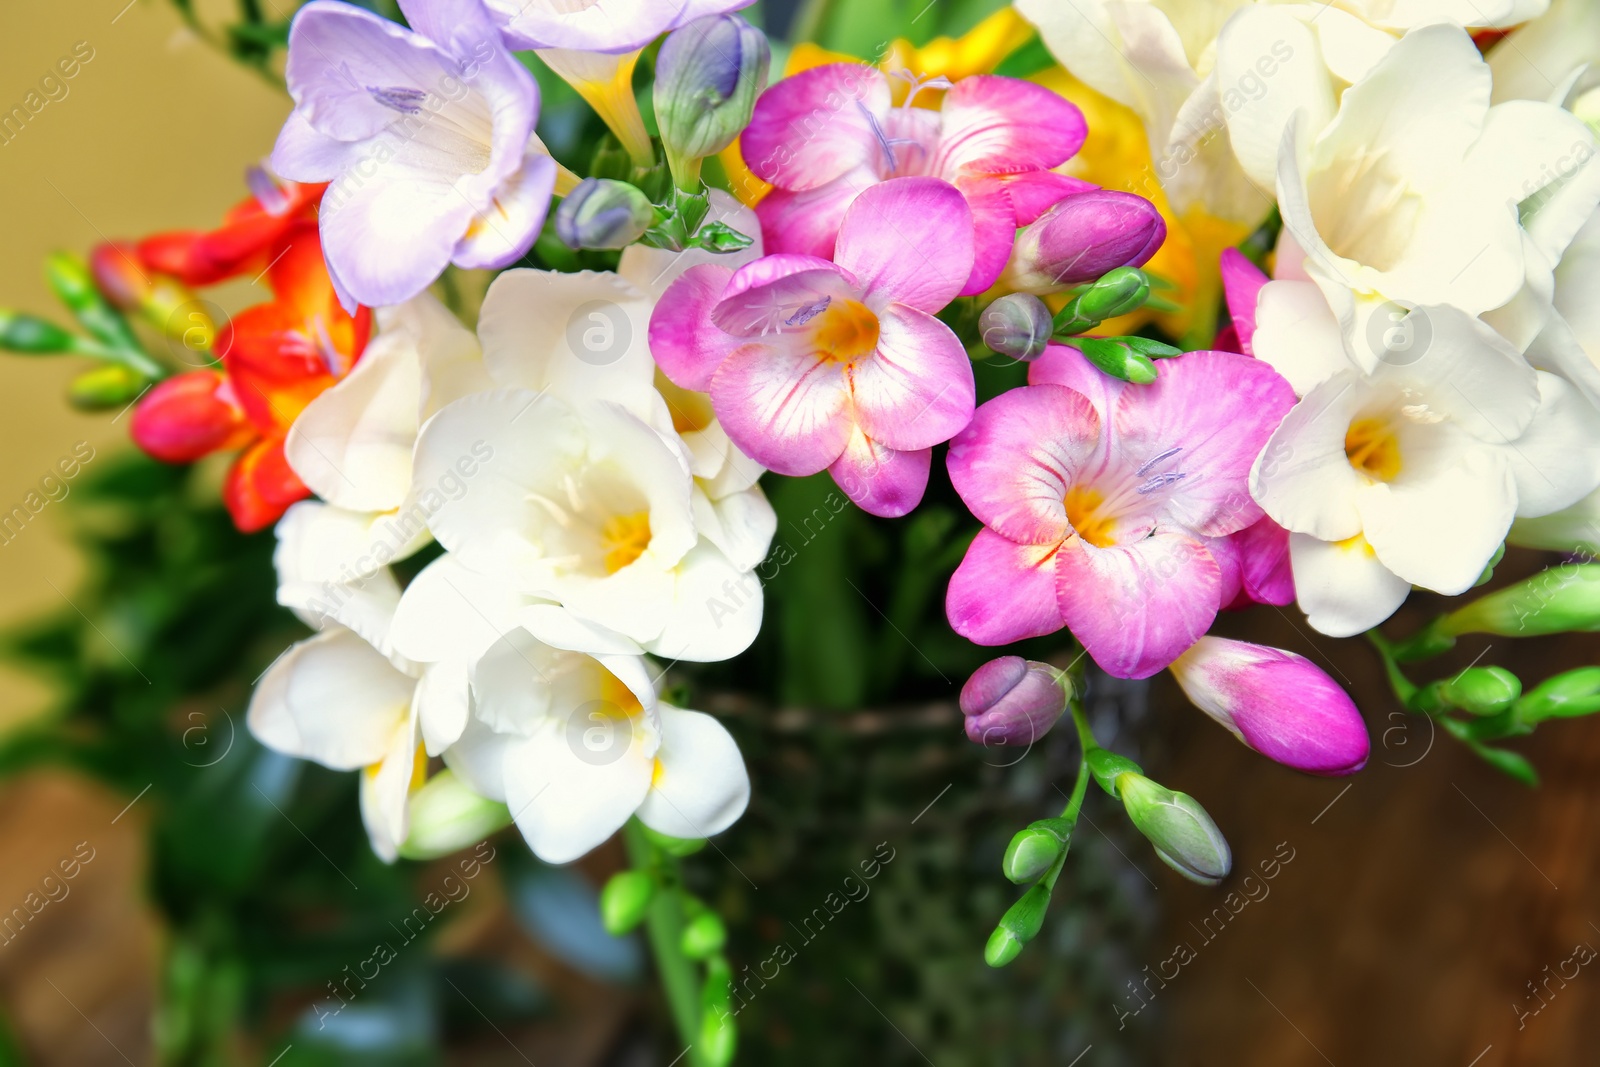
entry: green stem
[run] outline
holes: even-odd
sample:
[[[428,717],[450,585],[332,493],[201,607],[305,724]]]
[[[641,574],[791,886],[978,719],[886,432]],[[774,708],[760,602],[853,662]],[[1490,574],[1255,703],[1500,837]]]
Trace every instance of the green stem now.
[[[811,41],[819,41],[819,33],[831,7],[831,0],[807,0],[791,22],[788,38],[791,42]]]
[[[647,918],[647,932],[662,984],[680,1039],[689,1047],[686,1062],[692,1067],[701,1067],[705,1062],[697,1048],[701,1021],[699,984],[694,963],[682,953],[681,943],[684,926],[681,878],[677,859],[656,848],[646,837],[637,820],[630,820],[623,833],[631,861],[636,868],[656,870],[662,886],[652,900]]]
[[[1394,657],[1392,644],[1377,629],[1367,631],[1367,635],[1369,641],[1379,653],[1389,682],[1400,702],[1409,709],[1419,688],[1404,675]]]

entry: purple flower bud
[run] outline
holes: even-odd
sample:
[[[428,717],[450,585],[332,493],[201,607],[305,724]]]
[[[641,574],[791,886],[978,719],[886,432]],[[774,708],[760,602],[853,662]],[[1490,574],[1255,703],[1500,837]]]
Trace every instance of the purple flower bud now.
[[[1160,247],[1166,235],[1165,224],[1153,203],[1135,194],[1106,190],[1091,190],[1067,196],[1030,225],[1020,231],[1003,282],[1016,291],[1044,294],[1087,283],[1118,267],[1144,265]]]
[[[974,672],[962,689],[959,700],[969,741],[989,746],[1027,746],[1043,737],[1063,714],[1067,703],[1067,684],[1058,670],[1050,665],[1012,655],[991,660]]]
[[[1331,776],[1353,774],[1365,765],[1371,748],[1367,731],[1358,709],[1341,687],[1307,659],[1290,652],[1234,640],[1205,636],[1171,665],[1171,670],[1190,700],[1251,748],[1280,763],[1307,773]]]

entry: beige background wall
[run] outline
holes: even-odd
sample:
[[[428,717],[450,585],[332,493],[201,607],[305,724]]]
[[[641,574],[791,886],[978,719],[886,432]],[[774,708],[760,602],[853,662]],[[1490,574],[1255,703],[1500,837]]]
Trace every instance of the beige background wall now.
[[[0,306],[61,318],[63,314],[41,279],[42,257],[59,247],[84,253],[101,238],[135,237],[163,229],[212,226],[222,211],[243,196],[242,170],[268,153],[289,103],[281,92],[217,54],[185,28],[168,3],[149,0],[8,0],[0,6],[0,112],[9,112],[82,41],[94,55],[67,84],[66,97],[48,103],[10,143],[0,144]],[[127,447],[127,416],[77,414],[65,406],[64,391],[80,361],[0,356],[0,511],[9,511],[77,441],[88,440],[103,457],[108,447]],[[50,504],[12,543],[0,545],[0,627],[60,606],[80,577],[78,563],[64,539],[58,506]],[[0,667],[0,730],[41,705],[47,694],[27,678]]]

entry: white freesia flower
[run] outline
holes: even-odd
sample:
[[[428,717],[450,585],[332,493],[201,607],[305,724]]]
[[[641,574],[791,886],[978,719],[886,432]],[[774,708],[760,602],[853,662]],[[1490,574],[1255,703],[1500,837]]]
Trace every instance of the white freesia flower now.
[[[1261,289],[1253,349],[1288,378],[1302,397],[1268,443],[1252,472],[1251,494],[1291,535],[1291,557],[1299,599],[1316,629],[1344,637],[1382,622],[1414,585],[1453,595],[1470,589],[1505,538],[1514,518],[1546,515],[1570,506],[1600,485],[1600,417],[1565,379],[1534,369],[1490,327],[1455,308],[1419,308],[1400,324],[1413,343],[1394,346],[1371,373],[1358,369],[1346,358],[1335,319],[1304,282],[1277,281]]]
[[[406,835],[408,797],[423,781],[429,718],[466,711],[464,678],[454,681],[446,674],[397,654],[390,641],[390,623],[400,590],[385,570],[372,577],[322,619],[323,631],[291,647],[265,673],[253,693],[247,718],[253,736],[274,750],[339,770],[361,770],[360,807],[375,853],[392,863]]]
[[[676,837],[703,838],[727,829],[743,812],[749,797],[749,779],[736,744],[721,723],[704,714],[660,703],[645,659],[618,654],[590,640],[585,628],[554,610],[535,623],[536,635],[519,626],[499,638],[473,669],[474,711],[463,737],[444,754],[448,764],[476,793],[505,802],[534,852],[549,863],[574,861],[606,840],[633,815],[655,830]]]
[[[1345,92],[1333,121],[1302,151],[1294,150],[1297,123],[1291,122],[1279,160],[1278,191],[1285,227],[1305,254],[1304,272],[1319,285],[1338,317],[1346,346],[1362,370],[1375,371],[1395,309],[1447,304],[1476,316],[1510,303],[1526,286],[1547,289],[1554,260],[1528,241],[1517,207],[1560,179],[1560,161],[1593,144],[1593,137],[1573,116],[1552,105],[1518,100],[1489,107],[1490,73],[1469,36],[1457,27],[1435,24],[1412,32],[1391,48],[1364,79]],[[1600,198],[1600,184],[1580,179],[1564,183],[1549,245],[1563,244]],[[1520,350],[1527,337],[1511,338]]]

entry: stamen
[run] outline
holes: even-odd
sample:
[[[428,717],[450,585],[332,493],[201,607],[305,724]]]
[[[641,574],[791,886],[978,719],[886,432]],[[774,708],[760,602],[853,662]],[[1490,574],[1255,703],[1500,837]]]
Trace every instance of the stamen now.
[[[541,505],[562,528],[569,528],[572,524],[572,518],[558,503],[538,493],[528,492],[528,498]]]
[[[888,73],[909,82],[908,96],[901,106],[907,108],[912,106],[917,95],[924,89],[950,90],[954,85],[948,77],[941,75],[923,78],[905,68],[901,68]]]
[[[854,102],[867,122],[878,142],[886,158],[886,165],[891,171],[895,169],[897,164],[893,148],[889,140],[875,118],[859,99]]]
[[[316,350],[330,374],[338,378],[344,371],[343,358],[332,339],[322,315],[318,314],[313,319],[311,324],[314,335]]]
[[[386,87],[366,86],[367,91],[380,104],[399,113],[414,115],[420,113],[422,103],[428,94],[422,90],[403,86],[392,86]]]
[[[791,316],[784,321],[787,326],[800,326],[810,321],[827,309],[831,303],[831,297],[825,296],[820,301],[803,306]]]
[[[1168,459],[1182,451],[1182,446],[1177,446],[1167,450],[1148,460],[1135,471],[1135,476],[1141,477],[1156,465]]]
[[[1135,489],[1137,493],[1144,495],[1173,484],[1187,477],[1187,473],[1174,471],[1156,474]]]

